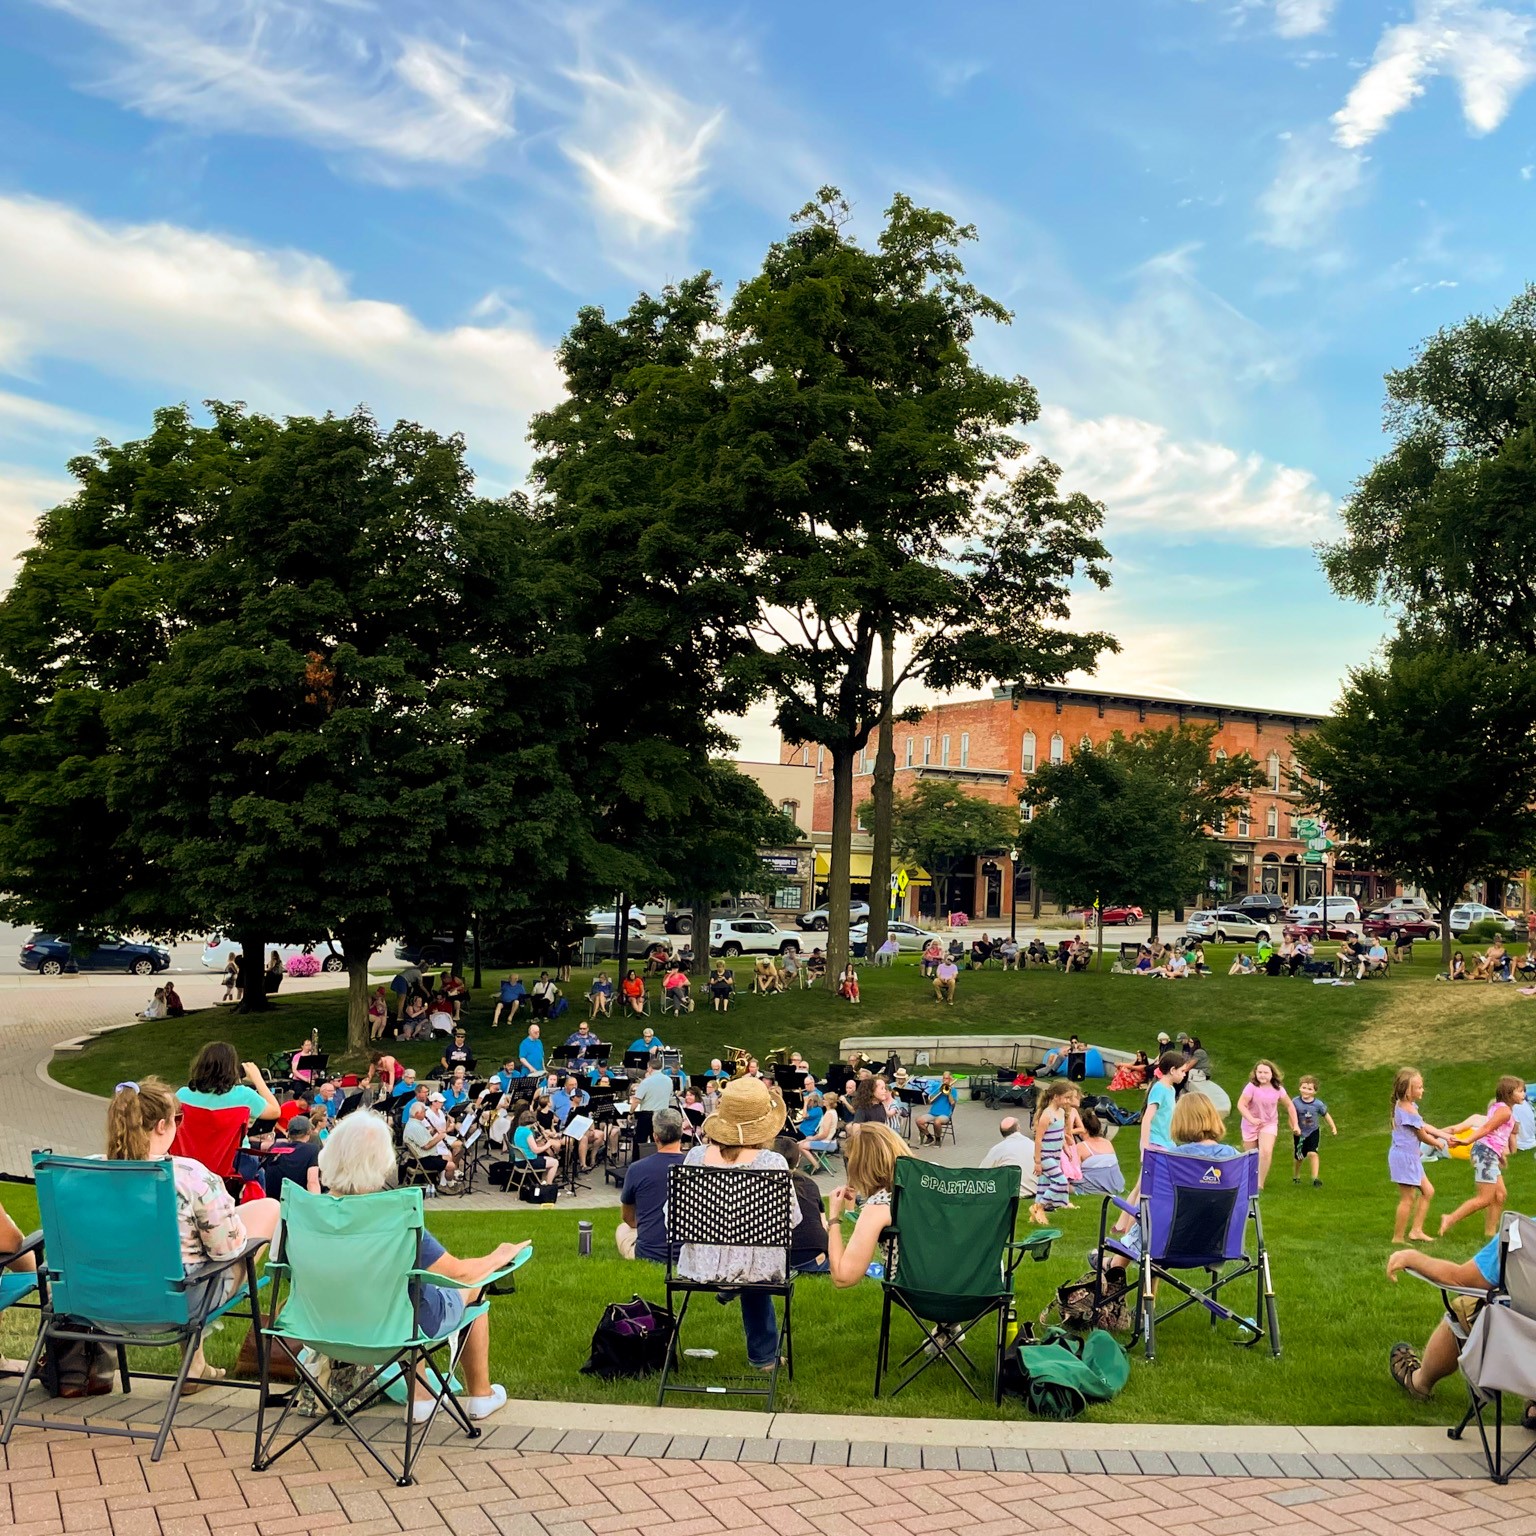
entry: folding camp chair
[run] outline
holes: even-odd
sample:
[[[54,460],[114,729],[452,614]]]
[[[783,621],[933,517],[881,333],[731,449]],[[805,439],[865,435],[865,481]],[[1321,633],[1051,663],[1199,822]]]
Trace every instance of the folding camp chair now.
[[[41,1310],[41,1303],[38,1297],[38,1278],[35,1272],[9,1269],[5,1267],[30,1254],[35,1256],[38,1263],[42,1263],[44,1245],[42,1231],[38,1230],[30,1234],[14,1249],[0,1253],[0,1314],[14,1306],[21,1306],[30,1310]],[[0,1369],[0,1377],[13,1377],[21,1373],[13,1369]]]
[[[187,1157],[200,1163],[221,1179],[237,1201],[264,1197],[266,1191],[258,1179],[248,1179],[238,1170],[237,1159],[243,1147],[250,1124],[250,1110],[243,1105],[214,1110],[185,1104],[170,1151],[173,1156]]]
[[[1112,1195],[1102,1201],[1096,1305],[1110,1299],[1102,1261],[1115,1253],[1138,1266],[1132,1346],[1144,1336],[1146,1360],[1155,1359],[1156,1325],[1190,1307],[1205,1307],[1213,1327],[1219,1321],[1233,1322],[1243,1336],[1234,1341],[1250,1347],[1267,1333],[1273,1357],[1281,1353],[1279,1323],[1258,1199],[1258,1152],[1227,1159],[1206,1160],[1149,1148],[1143,1158],[1139,1206]],[[1256,1301],[1251,1317],[1226,1307],[1217,1293],[1247,1276],[1256,1276]],[[1106,1231],[1111,1206],[1137,1216],[1137,1242],[1116,1239]],[[1157,1310],[1156,1290],[1164,1281],[1183,1298],[1161,1311]],[[1196,1269],[1207,1272],[1204,1286],[1180,1276]],[[1245,1251],[1248,1224],[1252,1224],[1254,1253]]]
[[[1506,1211],[1501,1227],[1499,1284],[1490,1292],[1459,1291],[1455,1288],[1442,1288],[1449,1323],[1461,1346],[1459,1366],[1468,1387],[1469,1405],[1459,1424],[1447,1432],[1452,1440],[1460,1440],[1469,1423],[1476,1422],[1490,1478],[1498,1484],[1508,1483],[1512,1474],[1536,1451],[1536,1440],[1511,1461],[1505,1461],[1503,1396],[1507,1392],[1518,1399],[1536,1399],[1536,1220]],[[1468,1327],[1451,1304],[1454,1295],[1468,1295],[1481,1302]],[[1493,1404],[1493,1435],[1490,1439],[1484,1413]]]
[[[419,1260],[424,1223],[421,1190],[404,1188],[344,1197],[312,1194],[289,1181],[283,1185],[279,1247],[267,1268],[279,1287],[287,1284],[287,1299],[266,1327],[266,1343],[280,1347],[293,1365],[297,1384],[309,1387],[326,1410],[281,1446],[276,1445],[297,1393],[272,1394],[264,1357],[252,1469],[263,1471],[324,1423],[327,1415],[346,1428],[400,1487],[412,1484],[415,1462],[442,1407],[472,1440],[481,1433],[451,1392],[452,1376],[470,1326],[489,1308],[487,1298],[469,1305],[451,1331],[436,1336],[423,1333],[417,1320],[423,1284],[501,1294],[500,1282],[529,1255],[471,1286],[421,1268]],[[412,1383],[422,1368],[434,1394],[431,1414],[423,1424],[413,1418],[410,1390],[405,1391],[405,1438],[398,1474],[354,1419],[397,1382]],[[334,1395],[316,1376],[316,1356],[367,1368],[362,1380],[346,1394]],[[275,1405],[282,1410],[268,1426],[268,1409]]]
[[[890,1338],[893,1304],[913,1319],[923,1338],[894,1368],[898,1374],[915,1360],[921,1361],[889,1394],[895,1396],[933,1364],[944,1361],[978,1400],[979,1369],[963,1347],[965,1335],[995,1313],[993,1403],[1000,1403],[1007,1324],[1013,1309],[1014,1272],[1026,1255],[1043,1261],[1060,1232],[1048,1229],[1017,1243],[1014,1239],[1022,1176],[1017,1166],[992,1169],[947,1169],[910,1158],[896,1162],[891,1221],[886,1234],[886,1270],[874,1392],[879,1397],[883,1377],[890,1369]]]
[[[656,1403],[661,1406],[667,1393],[723,1394],[767,1397],[767,1411],[773,1411],[780,1366],[784,1364],[793,1379],[791,1312],[794,1276],[790,1266],[791,1239],[797,1211],[789,1169],[740,1170],[677,1165],[669,1169],[666,1223],[669,1244],[666,1277],[667,1308],[675,1312],[676,1324],[663,1365]],[[753,1292],[784,1299],[779,1353],[764,1386],[727,1386],[673,1382],[682,1351],[681,1336],[690,1301],[698,1291],[712,1294]],[[783,1280],[750,1285],[693,1280],[677,1272],[681,1246],[689,1244],[781,1250]],[[674,1308],[674,1296],[682,1296],[681,1308]]]
[[[217,1319],[247,1304],[258,1346],[262,1328],[255,1261],[266,1240],[251,1240],[237,1253],[184,1272],[172,1163],[165,1159],[140,1162],[68,1157],[41,1150],[32,1154],[46,1259],[36,1275],[41,1306],[38,1334],[0,1435],[0,1446],[8,1443],[15,1426],[155,1439],[151,1460],[160,1459],[203,1331]],[[173,1382],[158,1430],[106,1425],[98,1418],[79,1423],[22,1416],[23,1402],[49,1343],[80,1341],[115,1348],[122,1389],[131,1391],[128,1347],[177,1347],[182,1354],[175,1374],[139,1371],[139,1377]],[[220,1287],[210,1284],[234,1267],[243,1267],[244,1283],[229,1299],[215,1305]],[[230,1381],[225,1384],[249,1388],[256,1384]]]

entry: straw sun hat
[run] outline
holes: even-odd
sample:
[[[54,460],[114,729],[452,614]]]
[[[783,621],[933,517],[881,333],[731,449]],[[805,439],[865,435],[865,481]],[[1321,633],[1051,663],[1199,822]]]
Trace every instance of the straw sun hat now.
[[[768,1145],[778,1134],[785,1122],[785,1108],[779,1091],[756,1077],[739,1077],[728,1082],[720,1092],[716,1110],[704,1120],[701,1128],[705,1137],[719,1146],[759,1147]]]

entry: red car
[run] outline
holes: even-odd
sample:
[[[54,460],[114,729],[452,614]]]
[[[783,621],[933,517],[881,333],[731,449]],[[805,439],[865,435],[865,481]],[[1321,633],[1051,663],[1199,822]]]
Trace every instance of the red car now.
[[[1399,936],[1412,939],[1437,940],[1441,931],[1439,921],[1426,913],[1409,909],[1373,914],[1365,917],[1361,925],[1364,935],[1396,940]]]
[[[1144,911],[1138,907],[1122,905],[1110,905],[1102,909],[1100,920],[1103,926],[1121,926],[1144,921]],[[1092,908],[1085,908],[1074,914],[1082,920],[1091,923],[1095,917]]]
[[[1313,941],[1341,941],[1357,937],[1353,929],[1341,923],[1337,923],[1330,919],[1325,933],[1323,924],[1319,922],[1292,924],[1286,926],[1283,931],[1286,936],[1294,940],[1304,936]]]

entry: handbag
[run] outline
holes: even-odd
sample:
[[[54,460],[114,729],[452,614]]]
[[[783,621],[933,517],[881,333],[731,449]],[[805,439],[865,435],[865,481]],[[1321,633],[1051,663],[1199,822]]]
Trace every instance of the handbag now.
[[[607,1380],[653,1374],[662,1369],[675,1332],[675,1320],[670,1310],[654,1306],[636,1295],[631,1302],[610,1304],[605,1309],[593,1335],[589,1358],[579,1371]]]

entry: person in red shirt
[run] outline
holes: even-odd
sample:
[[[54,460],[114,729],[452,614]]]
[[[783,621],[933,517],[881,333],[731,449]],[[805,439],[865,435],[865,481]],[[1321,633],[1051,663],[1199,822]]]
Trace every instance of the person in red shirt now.
[[[308,1115],[310,1110],[309,1100],[301,1095],[280,1103],[277,1125],[280,1131],[286,1135],[291,1120],[297,1115]]]
[[[644,982],[633,969],[629,969],[621,983],[621,992],[626,1004],[637,1015],[642,1014],[645,994]]]

